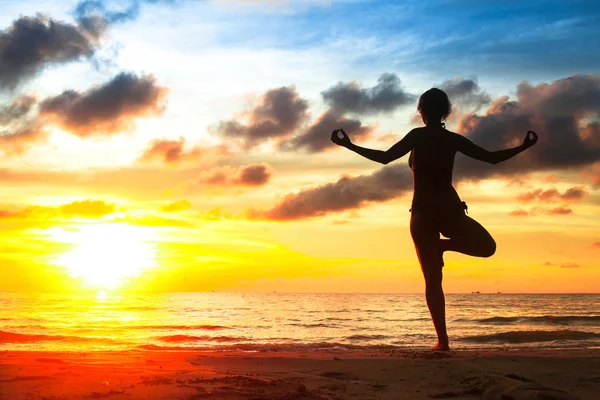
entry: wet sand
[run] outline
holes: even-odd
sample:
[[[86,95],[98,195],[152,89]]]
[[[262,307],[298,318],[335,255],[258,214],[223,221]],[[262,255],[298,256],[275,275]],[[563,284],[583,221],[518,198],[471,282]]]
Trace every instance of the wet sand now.
[[[382,351],[277,353],[144,352],[140,351],[68,353],[30,352],[0,352],[0,399],[12,400],[137,399],[253,399],[274,399],[278,400],[325,399],[495,399],[499,400],[524,399],[600,399],[600,349],[580,350],[481,351],[438,353],[411,351]]]

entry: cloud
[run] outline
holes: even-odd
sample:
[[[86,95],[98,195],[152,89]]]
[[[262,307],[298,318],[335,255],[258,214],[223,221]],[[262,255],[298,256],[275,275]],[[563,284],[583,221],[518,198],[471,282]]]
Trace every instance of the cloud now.
[[[580,200],[587,195],[587,191],[582,187],[574,187],[570,188],[565,192],[561,195],[561,199],[562,199],[566,201],[578,201]]]
[[[593,142],[595,146],[600,146],[600,122],[594,121],[586,125],[581,131],[581,137],[586,140]]]
[[[295,150],[304,149],[311,153],[321,152],[333,147],[337,147],[331,140],[331,132],[335,129],[342,129],[355,141],[360,141],[365,139],[372,134],[374,127],[362,125],[361,121],[354,119],[350,119],[345,117],[337,111],[330,109],[319,116],[304,132],[288,141],[282,143],[280,147],[285,150]]]
[[[408,168],[404,165],[397,164],[390,166],[386,166],[371,174],[353,177],[343,176],[336,182],[302,190],[296,193],[288,194],[270,210],[251,210],[248,215],[250,219],[293,220],[322,216],[333,213],[357,209],[374,202],[382,202],[398,197],[412,189],[412,176]]]
[[[57,210],[56,208],[40,206],[30,206],[23,208],[18,208],[12,207],[9,209],[0,210],[0,218],[32,219],[42,219],[42,220],[55,218],[58,214]]]
[[[101,201],[93,200],[87,199],[89,200],[77,201],[63,205],[59,207],[61,214],[66,217],[99,218],[115,212],[115,205]]]
[[[553,202],[561,200],[567,202],[572,202],[581,200],[587,193],[584,187],[578,186],[580,187],[573,187],[568,189],[563,193],[561,193],[555,188],[544,190],[539,188],[528,192],[523,193],[517,196],[517,200],[524,202],[529,202],[535,200],[542,202]]]
[[[120,11],[109,10],[106,5],[106,2],[102,0],[82,0],[76,6],[73,12],[76,19],[85,30],[96,36],[100,36],[105,32],[109,25],[128,22],[138,19],[141,9],[141,5],[145,3],[173,3],[177,0],[136,0],[130,1],[126,8]]]
[[[459,106],[460,108],[467,109],[474,111],[491,102],[491,98],[489,94],[482,90],[474,79],[464,79],[460,77],[456,77],[445,81],[437,87],[446,92],[453,106]]]
[[[596,164],[590,166],[584,170],[582,172],[583,177],[591,182],[592,188],[596,190],[600,188],[600,163],[596,163]]]
[[[542,264],[545,266],[559,266],[560,268],[567,269],[571,269],[580,268],[580,266],[578,264],[574,263],[564,263],[560,264],[551,262],[546,262]]]
[[[55,97],[44,100],[40,105],[40,115],[46,122],[60,127],[80,137],[115,133],[132,130],[134,119],[160,114],[164,106],[163,102],[168,90],[157,85],[155,78],[149,75],[139,77],[131,73],[121,73],[103,85],[94,87],[83,93],[72,90],[66,91]]]
[[[590,245],[591,248],[595,248],[600,249],[600,242],[596,242]]]
[[[140,158],[141,161],[150,161],[156,159],[163,161],[168,164],[173,163],[178,163],[184,160],[190,159],[193,160],[198,160],[201,156],[203,152],[200,148],[196,147],[184,152],[185,139],[181,136],[178,140],[162,139],[156,139],[151,141],[149,145]]]
[[[77,201],[56,207],[50,207],[33,205],[22,208],[15,208],[0,210],[0,218],[14,218],[34,220],[49,220],[57,218],[61,216],[68,218],[76,217],[91,218],[99,218],[115,212],[115,205],[101,201],[88,199],[88,200]]]
[[[405,92],[401,85],[401,81],[394,73],[384,73],[379,77],[376,85],[371,88],[362,88],[357,82],[351,82],[345,83],[341,82],[321,93],[325,102],[333,109],[342,114],[346,112],[367,115],[385,112],[391,112],[402,106],[414,103],[416,96],[412,94]]]
[[[27,95],[23,95],[15,99],[12,104],[8,106],[0,107],[0,125],[7,125],[15,121],[17,121],[29,113],[29,112],[37,102],[36,97]]]
[[[155,139],[151,141],[139,160],[143,162],[159,161],[166,164],[179,164],[189,162],[191,163],[198,162],[205,157],[211,157],[216,155],[221,156],[228,156],[230,153],[227,147],[223,145],[207,147],[196,146],[185,149],[186,140],[182,136],[176,140],[163,138],[161,139]]]
[[[191,207],[191,203],[186,199],[182,200],[176,201],[175,202],[165,205],[161,206],[160,209],[163,212],[178,212],[190,209]]]
[[[514,210],[509,213],[509,216],[515,216],[519,217],[524,216],[531,216],[535,214],[531,211],[529,211],[522,209],[516,209],[518,210]]]
[[[262,186],[268,183],[272,174],[272,168],[266,163],[252,164],[240,167],[236,169],[229,167],[216,167],[208,171],[200,173],[195,180],[195,183],[208,185],[231,186],[248,186],[253,187]]]
[[[555,183],[559,181],[559,176],[555,174],[550,174],[544,178],[544,181],[548,183]]]
[[[14,21],[12,25],[5,30],[0,32],[0,90],[13,90],[26,80],[35,76],[47,65],[58,64],[69,62],[93,56],[98,40],[88,34],[86,30],[79,26],[57,21],[42,15],[32,17],[23,16]]]
[[[235,184],[247,186],[260,186],[264,185],[268,182],[270,178],[272,173],[272,169],[269,165],[265,163],[259,164],[253,164],[239,168],[233,180]]]
[[[501,175],[507,175],[527,171],[531,172],[570,168],[582,168],[600,160],[600,142],[596,136],[593,122],[588,122],[590,118],[598,118],[600,107],[600,75],[590,74],[586,75],[574,75],[549,83],[542,83],[534,86],[524,81],[517,86],[517,101],[512,101],[507,97],[500,97],[493,101],[483,115],[469,114],[461,118],[458,131],[468,137],[475,143],[487,149],[496,150],[520,144],[528,130],[535,130],[540,136],[540,140],[535,147],[507,162],[492,167],[464,157],[457,159],[457,177],[476,180]]]
[[[560,268],[568,269],[579,268],[581,267],[578,264],[574,263],[564,263],[560,265]]]
[[[543,209],[542,211],[546,213],[548,215],[569,215],[573,213],[573,210],[569,208],[562,206],[558,207],[557,207],[549,209]]]
[[[142,226],[149,227],[170,227],[191,228],[195,225],[188,221],[179,219],[171,218],[166,218],[156,215],[141,215],[135,214],[133,215],[128,215],[121,217],[115,218],[110,222],[117,223],[124,223],[128,225]]]
[[[2,152],[8,155],[20,155],[27,151],[32,144],[45,140],[47,136],[47,134],[39,124],[33,123],[29,123],[15,128],[0,130],[0,141]]]
[[[308,105],[307,101],[299,97],[294,86],[282,87],[270,90],[263,95],[256,106],[242,115],[248,121],[242,122],[235,119],[221,122],[217,129],[224,136],[238,139],[248,149],[271,139],[280,139],[290,135],[301,126],[307,115]]]
[[[514,210],[509,213],[509,216],[514,216],[518,217],[525,216],[534,216],[542,214],[545,215],[568,215],[573,214],[573,210],[564,206],[560,206],[553,208],[535,207],[529,210],[521,209]]]

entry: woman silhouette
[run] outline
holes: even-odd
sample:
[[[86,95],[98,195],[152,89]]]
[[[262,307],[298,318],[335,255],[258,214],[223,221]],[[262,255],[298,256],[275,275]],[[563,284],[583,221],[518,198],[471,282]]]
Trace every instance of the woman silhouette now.
[[[450,350],[445,319],[445,302],[442,284],[443,253],[448,250],[479,257],[489,257],[495,253],[496,243],[487,230],[477,222],[465,214],[466,203],[462,202],[452,184],[452,174],[455,155],[460,152],[472,158],[493,164],[505,161],[534,145],[538,139],[537,133],[528,130],[522,145],[512,148],[490,152],[476,145],[465,137],[445,129],[445,121],[451,111],[451,104],[445,92],[435,87],[422,94],[418,103],[418,110],[426,126],[411,130],[405,137],[386,151],[374,150],[358,146],[352,143],[343,129],[334,130],[330,139],[335,143],[347,148],[373,161],[387,164],[411,152],[409,159],[409,165],[413,171],[414,191],[411,211],[410,230],[425,280],[426,288],[426,300],[439,341],[432,350]],[[441,240],[440,233],[447,238]]]

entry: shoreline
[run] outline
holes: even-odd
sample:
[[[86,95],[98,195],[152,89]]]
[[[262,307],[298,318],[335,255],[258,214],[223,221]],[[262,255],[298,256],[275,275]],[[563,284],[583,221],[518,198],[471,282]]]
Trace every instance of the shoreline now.
[[[0,351],[0,399],[21,400],[66,400],[104,398],[111,400],[130,399],[224,399],[313,399],[317,400],[376,399],[425,399],[438,398],[503,400],[508,399],[594,399],[600,391],[600,349],[545,349],[507,350],[475,350],[440,352],[413,350],[335,350],[308,352],[264,352],[150,351],[146,350],[69,352],[37,351]]]

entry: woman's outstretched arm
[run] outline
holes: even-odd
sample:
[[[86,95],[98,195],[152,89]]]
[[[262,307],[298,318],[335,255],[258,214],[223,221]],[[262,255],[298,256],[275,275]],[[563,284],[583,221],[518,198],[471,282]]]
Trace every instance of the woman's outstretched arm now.
[[[470,157],[478,160],[493,164],[496,164],[507,160],[526,150],[536,144],[538,140],[538,135],[532,131],[528,131],[524,140],[523,144],[513,148],[495,151],[489,151],[475,144],[465,137],[458,135],[459,139],[458,140],[457,150]]]
[[[414,147],[414,135],[413,131],[409,132],[405,137],[386,151],[371,149],[359,146],[351,142],[348,136],[343,129],[339,129],[332,132],[331,140],[335,143],[343,147],[345,147],[370,160],[384,164],[386,164],[404,156]],[[343,134],[341,139],[338,134]]]

